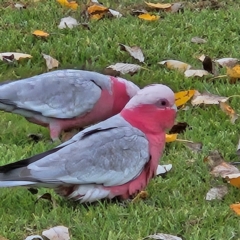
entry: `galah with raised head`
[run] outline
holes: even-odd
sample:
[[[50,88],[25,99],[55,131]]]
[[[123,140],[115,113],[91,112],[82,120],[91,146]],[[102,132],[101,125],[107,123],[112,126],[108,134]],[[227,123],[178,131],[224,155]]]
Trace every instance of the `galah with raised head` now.
[[[136,94],[139,89],[136,85],[131,82],[121,78],[117,78],[94,72],[79,70],[59,70],[47,73],[16,81],[9,81],[0,85],[0,110],[2,110],[22,115],[29,121],[49,128],[52,140],[57,140],[62,130],[69,130],[75,128],[82,128],[102,121],[120,112],[129,100]]]
[[[145,87],[141,90],[131,99],[120,113],[104,121],[85,129],[66,142],[51,150],[23,160],[0,167],[0,187],[27,186],[53,188],[56,192],[65,197],[83,202],[92,202],[100,199],[117,197],[126,198],[144,189],[147,185],[150,179],[155,176],[159,160],[162,154],[165,144],[165,130],[173,126],[176,115],[176,110],[174,94],[170,88],[164,85],[158,84]]]

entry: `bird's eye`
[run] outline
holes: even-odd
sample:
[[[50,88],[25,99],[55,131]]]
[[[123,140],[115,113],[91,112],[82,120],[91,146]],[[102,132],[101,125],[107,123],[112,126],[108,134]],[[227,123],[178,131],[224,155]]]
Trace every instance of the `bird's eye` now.
[[[162,106],[166,106],[167,104],[168,103],[164,100],[161,100],[161,104]]]
[[[163,107],[167,107],[168,105],[168,101],[165,99],[161,99],[156,103],[157,107],[161,107],[159,108]]]

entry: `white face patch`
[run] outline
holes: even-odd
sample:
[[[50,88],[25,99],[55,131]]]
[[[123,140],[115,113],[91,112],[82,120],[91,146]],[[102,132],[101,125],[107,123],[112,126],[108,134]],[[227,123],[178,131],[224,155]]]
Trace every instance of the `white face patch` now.
[[[127,93],[130,98],[131,98],[137,94],[137,93],[140,89],[139,87],[130,81],[127,80],[119,77],[117,78],[118,80],[119,81],[125,84]]]

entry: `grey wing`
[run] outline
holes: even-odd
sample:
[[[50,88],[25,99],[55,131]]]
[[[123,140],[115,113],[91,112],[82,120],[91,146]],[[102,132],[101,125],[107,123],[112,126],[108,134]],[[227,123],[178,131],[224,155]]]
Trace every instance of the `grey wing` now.
[[[141,172],[145,165],[149,160],[150,156],[149,155],[148,142],[145,135],[138,129],[131,127],[120,127],[97,132],[78,141],[66,146],[60,150],[38,161],[31,164],[27,167],[30,171],[31,176],[39,181],[50,183],[57,183],[86,184],[91,183],[102,184],[105,186],[113,186],[123,184],[137,177]]]
[[[94,106],[100,97],[103,88],[110,90],[111,88],[111,84],[107,76],[93,72],[78,70],[59,70],[36,76],[26,79],[4,84],[0,87],[0,109],[2,104],[8,105],[20,109],[38,112],[47,117],[64,118],[70,118],[83,115],[90,111]],[[99,82],[103,85],[101,86],[98,82]]]

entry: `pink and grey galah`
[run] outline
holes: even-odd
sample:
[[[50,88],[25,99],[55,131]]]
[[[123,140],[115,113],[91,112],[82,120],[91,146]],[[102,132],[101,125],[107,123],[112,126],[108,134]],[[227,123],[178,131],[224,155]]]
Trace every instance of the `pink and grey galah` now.
[[[135,84],[122,78],[109,76],[94,72],[79,70],[69,70],[59,70],[20,80],[16,81],[9,81],[0,85],[0,110],[2,110],[22,115],[29,121],[49,128],[52,140],[57,140],[62,130],[70,130],[74,128],[82,128],[99,122],[107,119],[120,112],[129,100],[136,94],[139,89]]]
[[[53,188],[59,194],[70,199],[79,200],[82,202],[92,202],[101,199],[119,197],[125,199],[142,190],[146,187],[150,179],[155,176],[159,160],[162,154],[165,144],[165,131],[173,126],[176,115],[176,110],[174,94],[170,88],[164,85],[158,84],[153,84],[142,89],[131,99],[120,113],[104,121],[89,127],[78,133],[73,138],[53,149],[26,159],[0,167],[0,187],[28,186]]]

